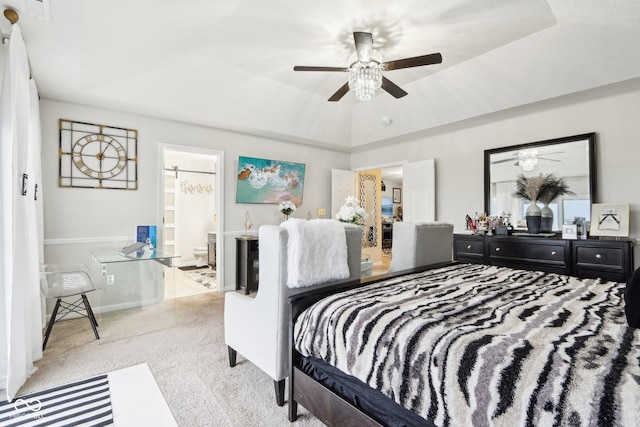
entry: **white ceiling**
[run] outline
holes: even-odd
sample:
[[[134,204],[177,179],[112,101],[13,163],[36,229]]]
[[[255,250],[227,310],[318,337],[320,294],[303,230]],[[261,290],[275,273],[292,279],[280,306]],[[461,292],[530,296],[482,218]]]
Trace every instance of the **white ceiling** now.
[[[606,85],[640,77],[640,2],[636,0],[413,0],[401,1],[379,0],[191,0],[178,2],[163,0],[43,0],[50,5],[50,21],[29,16],[26,8],[36,0],[0,0],[0,5],[17,10],[32,69],[42,97],[102,107],[350,151],[372,143],[378,144],[409,137],[444,125]],[[375,45],[386,61],[438,52],[443,56],[442,64],[386,72],[386,76],[410,94],[398,100],[382,91],[369,103],[358,103],[350,92],[337,104],[326,101],[347,79],[346,73],[294,72],[293,65],[345,66],[353,45],[352,31],[372,31]],[[10,34],[9,22],[0,18],[1,33]]]

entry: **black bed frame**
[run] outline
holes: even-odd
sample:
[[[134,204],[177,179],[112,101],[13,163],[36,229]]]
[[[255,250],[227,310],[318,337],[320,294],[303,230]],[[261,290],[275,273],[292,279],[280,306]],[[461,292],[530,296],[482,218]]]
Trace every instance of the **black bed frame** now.
[[[301,356],[295,349],[293,341],[293,327],[298,316],[301,312],[316,302],[328,296],[342,291],[349,290],[403,275],[416,273],[449,265],[454,263],[442,263],[405,270],[391,274],[382,275],[301,293],[289,298],[290,319],[291,355],[291,370],[289,380],[289,421],[294,422],[297,418],[297,407],[299,403],[326,425],[355,426],[384,426],[357,407],[348,402],[328,388],[321,384],[301,370],[300,365]]]

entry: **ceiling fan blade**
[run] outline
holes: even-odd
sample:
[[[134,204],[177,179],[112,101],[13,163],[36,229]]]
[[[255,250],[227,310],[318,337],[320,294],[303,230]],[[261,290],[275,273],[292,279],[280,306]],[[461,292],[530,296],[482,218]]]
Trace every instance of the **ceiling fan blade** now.
[[[347,72],[349,68],[341,67],[330,67],[310,66],[294,66],[294,71],[318,71],[339,72]]]
[[[333,102],[338,101],[349,91],[349,87],[348,82],[347,82],[331,96],[328,100],[328,101]]]
[[[361,32],[353,32],[354,40],[358,61],[366,63],[370,61],[370,53],[372,49],[373,39],[371,33]]]
[[[555,159],[546,158],[542,157],[537,157],[538,159],[543,160],[557,162],[561,162],[561,160]]]
[[[491,162],[491,164],[498,164],[513,161],[514,159],[512,158],[507,159],[499,160]],[[516,161],[515,165],[518,165],[519,160],[517,161]]]
[[[387,71],[421,66],[442,63],[442,57],[440,53],[435,53],[431,54],[398,60],[385,62],[383,65]]]
[[[396,98],[400,98],[406,96],[407,92],[402,89],[398,86],[383,76],[382,79],[382,84],[381,86],[383,90],[384,90]]]

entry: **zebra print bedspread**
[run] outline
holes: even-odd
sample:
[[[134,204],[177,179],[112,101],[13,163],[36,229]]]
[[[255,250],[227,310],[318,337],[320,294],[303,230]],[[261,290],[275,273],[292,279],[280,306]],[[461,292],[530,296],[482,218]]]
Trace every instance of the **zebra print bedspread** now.
[[[324,299],[302,313],[295,325],[295,346],[302,355],[320,358],[375,388],[402,405],[441,426],[640,426],[640,331],[628,328],[624,315],[624,284],[491,266],[462,264],[389,280],[358,290],[344,292]]]

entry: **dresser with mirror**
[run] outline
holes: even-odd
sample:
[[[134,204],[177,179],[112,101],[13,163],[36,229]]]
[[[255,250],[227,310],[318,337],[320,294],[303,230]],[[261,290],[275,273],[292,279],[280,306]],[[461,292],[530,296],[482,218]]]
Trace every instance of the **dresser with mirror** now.
[[[591,219],[591,205],[597,202],[596,182],[596,133],[579,135],[485,150],[484,169],[485,212],[490,216],[499,217],[508,214],[516,235],[490,235],[466,233],[454,235],[454,258],[461,262],[479,263],[572,275],[585,278],[601,278],[605,280],[626,281],[633,271],[633,241],[625,239],[588,239],[570,240],[561,238],[562,224],[573,222],[575,218]],[[527,235],[525,213],[530,202],[513,196],[517,179],[521,174],[530,177],[551,174],[565,181],[571,191],[548,204],[554,215],[552,232],[541,235]]]

